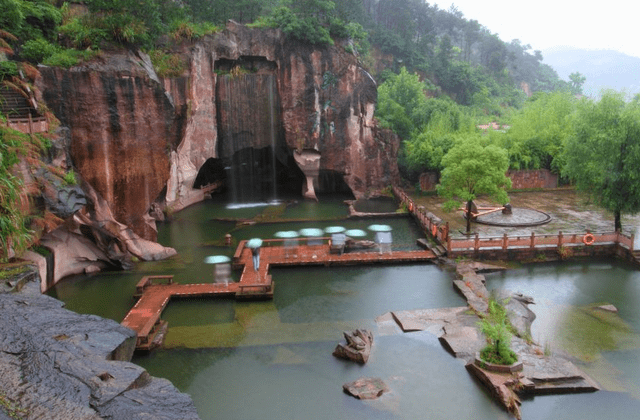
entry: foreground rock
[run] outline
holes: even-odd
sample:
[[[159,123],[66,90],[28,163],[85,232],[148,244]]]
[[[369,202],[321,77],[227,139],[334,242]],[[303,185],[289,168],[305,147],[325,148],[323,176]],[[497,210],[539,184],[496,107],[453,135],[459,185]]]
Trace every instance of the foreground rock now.
[[[333,353],[334,356],[364,364],[368,361],[373,343],[373,335],[370,331],[358,329],[351,333],[345,332],[343,334],[345,338],[346,342],[345,344],[339,343]]]
[[[179,392],[168,380],[151,377],[143,368],[129,362],[135,346],[135,333],[113,321],[90,315],[81,315],[64,309],[61,301],[40,294],[38,283],[34,281],[26,284],[20,293],[0,293],[0,389],[5,399],[24,413],[27,419],[75,420],[114,419],[199,419],[190,396]]]
[[[379,378],[361,378],[353,382],[349,383],[343,385],[343,390],[347,393],[359,399],[375,399],[381,396],[384,392],[388,392],[389,390],[385,383]]]

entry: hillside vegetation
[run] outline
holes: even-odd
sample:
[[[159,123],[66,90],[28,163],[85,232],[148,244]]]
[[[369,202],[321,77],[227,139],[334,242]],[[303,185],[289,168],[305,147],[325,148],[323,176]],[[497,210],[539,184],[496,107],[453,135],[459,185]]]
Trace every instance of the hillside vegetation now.
[[[220,31],[229,19],[258,28],[279,28],[292,39],[321,47],[341,38],[346,53],[353,54],[378,82],[378,103],[376,114],[381,126],[392,129],[402,140],[399,165],[404,178],[414,184],[423,171],[443,172],[446,154],[457,145],[477,143],[484,147],[495,146],[505,151],[511,169],[548,169],[563,176],[564,181],[576,179],[578,172],[568,148],[579,139],[587,141],[589,134],[578,131],[587,126],[594,133],[597,127],[588,124],[588,107],[599,105],[588,99],[576,99],[586,79],[578,72],[571,73],[569,82],[561,80],[555,70],[543,62],[542,54],[519,40],[503,41],[476,20],[466,19],[461,11],[453,6],[446,10],[419,0],[215,0],[92,0],[63,2],[56,0],[0,0],[0,85],[25,92],[34,75],[36,63],[68,68],[112,49],[141,49],[149,54],[160,77],[179,76],[186,67],[173,47]],[[3,129],[0,157],[0,225],[4,249],[10,244],[28,244],[28,231],[16,214],[15,195],[20,181],[10,173],[25,140]],[[611,123],[627,125],[611,132],[602,131],[594,144],[606,137],[618,136],[622,150],[630,150],[638,139],[634,120],[638,107],[638,100],[625,104],[615,92],[605,94],[613,112],[626,116]],[[635,163],[625,161],[618,155],[601,164],[610,169],[608,175],[617,176]],[[578,184],[591,192],[603,191],[619,182],[605,178]],[[477,126],[492,121],[499,122],[498,130],[480,131]],[[634,210],[617,205],[608,205],[614,212]]]

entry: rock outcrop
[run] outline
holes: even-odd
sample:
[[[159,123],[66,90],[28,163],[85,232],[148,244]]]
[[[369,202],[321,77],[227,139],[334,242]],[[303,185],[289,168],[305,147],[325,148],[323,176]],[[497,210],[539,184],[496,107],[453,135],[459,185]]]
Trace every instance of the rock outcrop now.
[[[373,116],[376,100],[376,82],[358,64],[357,58],[338,45],[315,47],[289,39],[278,30],[252,29],[229,21],[224,31],[179,48],[178,53],[187,64],[183,77],[158,78],[148,57],[141,52],[104,52],[99,59],[70,69],[41,67],[37,84],[43,100],[70,131],[69,151],[73,164],[81,176],[110,207],[116,221],[125,225],[142,238],[155,242],[156,232],[148,214],[155,201],[175,211],[204,198],[205,194],[193,185],[204,163],[210,159],[236,159],[235,155],[249,149],[260,150],[271,148],[283,177],[300,176],[301,170],[295,165],[294,152],[318,154],[319,164],[304,184],[306,197],[322,188],[314,173],[336,173],[358,198],[396,182],[399,178],[397,166],[398,139],[377,127]]]
[[[358,399],[364,400],[365,399],[375,399],[381,396],[384,392],[388,392],[389,390],[386,384],[379,378],[361,378],[357,380],[343,385],[344,392]]]
[[[364,364],[368,361],[373,343],[373,334],[368,330],[357,329],[351,333],[347,332],[343,332],[345,339],[345,344],[339,343],[332,354],[336,357],[341,358]]]
[[[180,393],[168,380],[151,377],[143,368],[129,362],[135,346],[135,333],[115,322],[91,315],[80,315],[64,309],[62,302],[41,294],[36,280],[26,283],[20,293],[0,293],[0,399],[21,413],[21,418],[31,418],[92,420],[97,419],[199,419],[189,395]],[[3,418],[3,404],[0,404],[0,418]]]

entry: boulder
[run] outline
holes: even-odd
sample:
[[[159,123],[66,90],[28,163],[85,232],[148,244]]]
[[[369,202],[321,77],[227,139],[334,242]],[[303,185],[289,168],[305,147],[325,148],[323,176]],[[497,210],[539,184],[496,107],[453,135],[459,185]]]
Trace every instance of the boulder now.
[[[388,392],[389,390],[386,384],[379,378],[361,378],[357,380],[343,385],[343,391],[351,395],[358,399],[375,399],[381,396],[384,392]]]
[[[373,341],[373,336],[370,331],[358,329],[351,333],[345,331],[343,334],[345,338],[346,344],[339,343],[332,354],[337,357],[357,362],[361,364],[365,364],[369,358]]]

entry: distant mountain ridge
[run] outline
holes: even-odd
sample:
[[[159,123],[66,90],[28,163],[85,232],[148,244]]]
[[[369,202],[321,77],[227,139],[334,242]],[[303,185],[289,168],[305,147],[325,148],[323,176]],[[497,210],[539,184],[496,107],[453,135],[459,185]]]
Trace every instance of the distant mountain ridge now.
[[[625,92],[632,96],[640,92],[640,58],[627,55],[618,51],[608,50],[595,50],[573,49],[566,46],[542,51],[543,57],[543,63],[548,64],[556,70],[560,78],[568,80],[570,74],[577,71],[585,76],[586,80],[583,86],[583,91],[585,95],[597,97],[602,89],[609,88]]]

